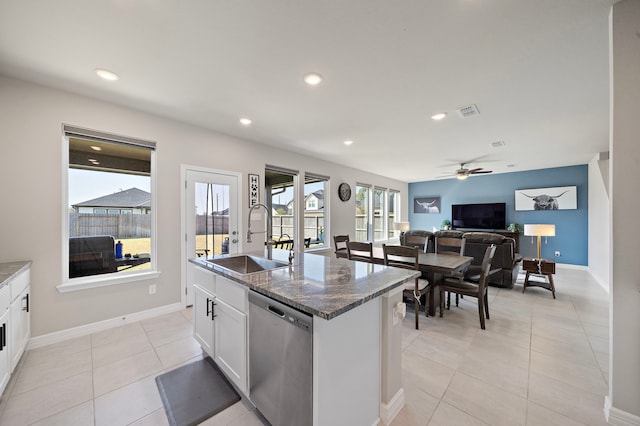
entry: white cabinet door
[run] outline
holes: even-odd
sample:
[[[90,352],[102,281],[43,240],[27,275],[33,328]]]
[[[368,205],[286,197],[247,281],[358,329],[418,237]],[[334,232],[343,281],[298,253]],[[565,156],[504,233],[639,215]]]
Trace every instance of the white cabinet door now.
[[[194,337],[198,342],[206,353],[213,357],[214,353],[214,337],[213,304],[215,299],[214,295],[199,286],[193,285],[194,294],[193,315]]]
[[[11,371],[15,368],[23,353],[28,339],[30,335],[30,316],[29,312],[30,308],[29,303],[30,286],[27,286],[14,300],[11,304],[10,311],[10,336],[9,343],[11,362]]]
[[[9,336],[8,324],[9,322],[9,311],[6,306],[0,306],[0,394],[1,396],[9,380],[11,371],[10,366],[10,348],[8,344]]]
[[[247,393],[247,345],[246,341],[247,333],[247,318],[246,314],[237,310],[217,297],[214,309],[216,317],[214,322],[215,326],[214,334],[215,340],[215,355],[214,359],[216,363],[227,375],[242,392]]]

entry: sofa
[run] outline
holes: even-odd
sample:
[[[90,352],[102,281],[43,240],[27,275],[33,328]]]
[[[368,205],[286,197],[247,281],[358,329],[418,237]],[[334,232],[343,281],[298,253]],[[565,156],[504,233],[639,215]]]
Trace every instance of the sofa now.
[[[493,233],[483,232],[465,232],[463,237],[465,241],[464,255],[474,257],[468,273],[472,274],[480,268],[487,247],[492,244],[496,244],[496,251],[491,266],[491,270],[495,272],[490,275],[488,283],[491,285],[508,288],[512,288],[517,277],[520,268],[519,263],[522,258],[520,254],[515,252],[515,248],[516,244],[514,239]]]

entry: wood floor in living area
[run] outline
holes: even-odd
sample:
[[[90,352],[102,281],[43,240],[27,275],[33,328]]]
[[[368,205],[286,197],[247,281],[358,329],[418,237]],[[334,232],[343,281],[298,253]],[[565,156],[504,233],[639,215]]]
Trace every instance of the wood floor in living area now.
[[[549,291],[530,287],[522,294],[522,276],[512,290],[490,288],[490,318],[484,331],[480,330],[475,299],[467,298],[444,314],[444,318],[420,316],[420,330],[415,330],[411,311],[403,322],[403,382],[406,404],[394,421],[393,426],[422,425],[605,425],[603,409],[608,377],[608,296],[586,271],[559,268],[555,277],[557,299],[553,300]],[[201,357],[200,349],[191,336],[191,310],[186,310],[112,329],[84,337],[32,350],[25,354],[0,403],[0,424],[9,426],[38,425],[168,425],[154,380],[155,376]],[[201,424],[245,426],[265,424],[262,419],[246,401],[238,403]]]

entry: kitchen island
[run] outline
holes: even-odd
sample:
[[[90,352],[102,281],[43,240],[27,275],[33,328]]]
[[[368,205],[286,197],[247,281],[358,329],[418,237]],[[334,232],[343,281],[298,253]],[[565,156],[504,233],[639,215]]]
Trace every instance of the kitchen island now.
[[[246,315],[248,312],[247,292],[251,290],[313,316],[312,384],[313,418],[308,424],[318,425],[353,424],[353,425],[372,425],[381,421],[388,424],[405,403],[401,384],[401,322],[398,308],[402,298],[402,283],[414,279],[419,272],[339,259],[296,251],[292,266],[284,266],[272,270],[242,274],[220,267],[210,262],[211,258],[197,258],[190,261],[199,267],[200,272],[195,278],[196,302],[194,312],[194,334],[196,338],[226,374],[251,399],[249,378],[247,377],[247,355],[250,350]],[[215,300],[215,319],[210,324],[219,320],[216,338],[208,342],[201,337],[208,335],[209,330],[199,329],[197,320],[199,300],[203,300],[200,310],[209,312],[209,300]],[[233,345],[222,342],[217,337],[230,328],[235,328]],[[273,250],[273,258],[287,263],[288,252],[284,250]],[[203,298],[198,297],[198,290],[205,290],[206,309]],[[225,351],[225,347],[235,347],[235,353]],[[237,334],[243,331],[246,333],[237,341]],[[235,314],[235,320],[224,312]]]

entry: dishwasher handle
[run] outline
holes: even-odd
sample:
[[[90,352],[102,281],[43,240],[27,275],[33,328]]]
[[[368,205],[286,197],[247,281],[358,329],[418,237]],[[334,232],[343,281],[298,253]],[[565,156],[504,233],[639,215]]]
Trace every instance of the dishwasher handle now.
[[[272,305],[268,304],[266,309],[275,315],[281,318],[285,318],[285,312]]]

